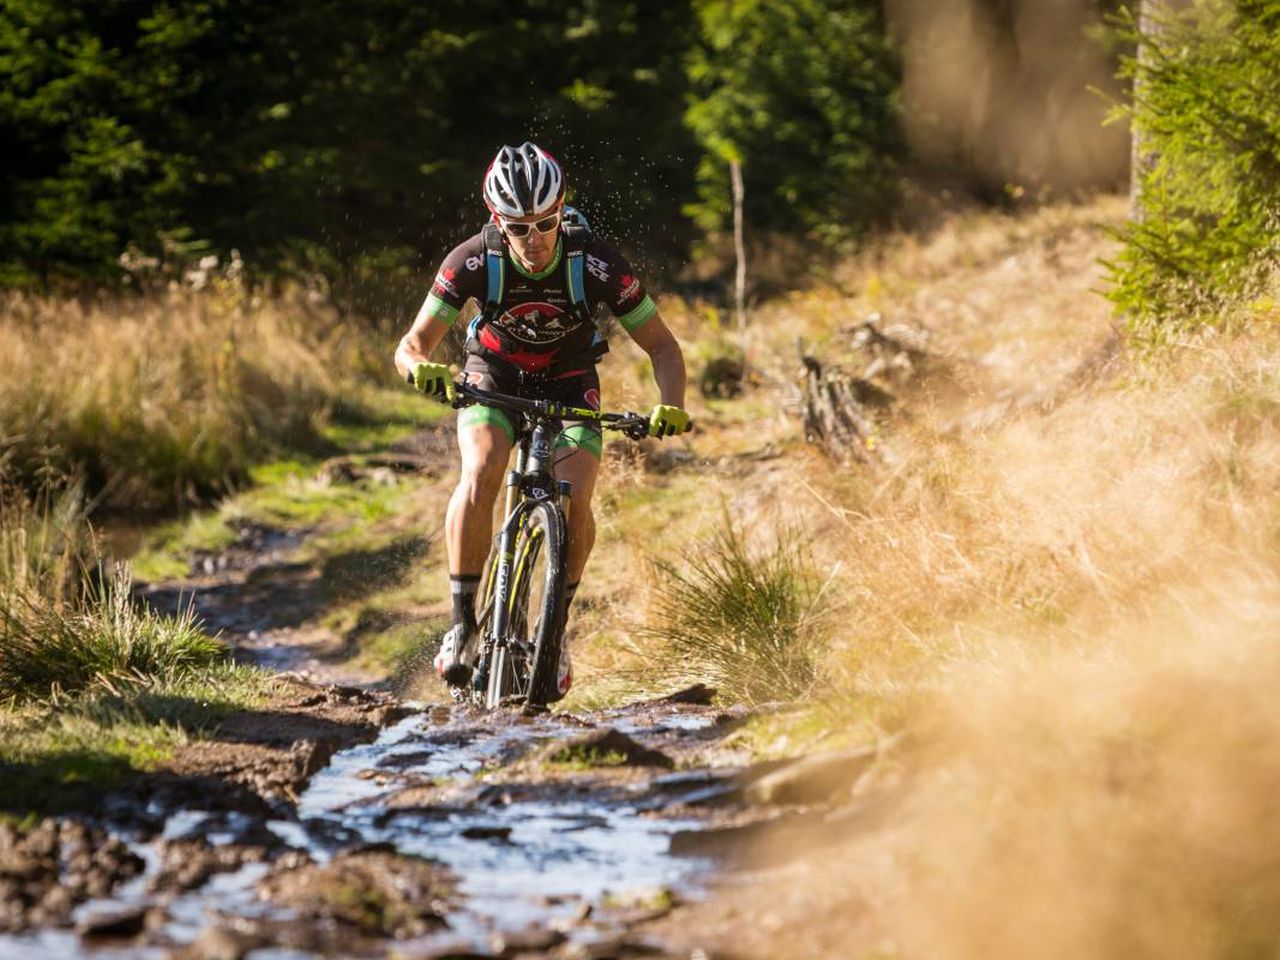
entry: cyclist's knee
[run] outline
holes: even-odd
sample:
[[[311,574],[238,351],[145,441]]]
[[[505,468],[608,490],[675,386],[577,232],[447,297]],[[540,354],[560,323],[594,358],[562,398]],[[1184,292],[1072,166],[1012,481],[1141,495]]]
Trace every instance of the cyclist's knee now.
[[[463,464],[458,487],[465,491],[467,500],[471,502],[491,504],[501,487],[505,470],[505,460],[496,457]]]

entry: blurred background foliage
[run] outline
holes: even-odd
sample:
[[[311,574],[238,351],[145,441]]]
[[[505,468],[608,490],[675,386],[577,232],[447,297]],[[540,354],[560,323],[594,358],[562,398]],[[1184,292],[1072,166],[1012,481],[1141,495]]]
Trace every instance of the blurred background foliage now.
[[[1139,158],[1134,179],[1134,214],[1124,231],[1125,244],[1112,266],[1111,299],[1124,311],[1137,334],[1157,338],[1203,324],[1222,325],[1230,319],[1234,307],[1261,295],[1280,260],[1280,0],[1196,0],[1180,4],[1148,2],[1140,21],[1127,12],[1118,18],[1119,35],[1129,38],[1131,50],[1143,43],[1143,55],[1124,58],[1123,72],[1137,83],[1135,103],[1123,111],[1139,135]]]
[[[820,251],[845,244],[896,209],[902,171],[918,160],[900,122],[904,75],[913,116],[928,118],[947,105],[930,102],[915,30],[920,4],[866,0],[654,0],[650,2],[441,0],[429,4],[393,0],[2,0],[0,9],[0,136],[7,145],[0,166],[0,283],[46,289],[117,283],[125,274],[120,260],[181,270],[204,255],[239,250],[253,277],[323,276],[337,300],[401,314],[441,255],[482,220],[479,176],[498,145],[534,138],[556,153],[568,167],[574,198],[602,231],[625,240],[647,274],[675,275],[698,242],[724,228],[731,211],[725,161],[736,156],[745,165],[748,222],[757,237],[792,235]],[[959,5],[1001,49],[1020,50],[1029,18],[1005,0],[973,0]],[[1102,49],[1083,34],[1097,4],[1081,0],[1072,7],[1070,46]],[[1116,181],[1114,165],[1090,173],[1088,186]],[[1007,175],[973,167],[969,181]],[[1041,62],[1031,49],[1020,60]]]

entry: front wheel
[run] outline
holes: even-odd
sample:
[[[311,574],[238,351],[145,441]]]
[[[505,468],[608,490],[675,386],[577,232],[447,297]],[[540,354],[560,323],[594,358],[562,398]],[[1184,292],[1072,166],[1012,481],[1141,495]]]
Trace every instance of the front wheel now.
[[[522,695],[529,704],[542,705],[559,699],[558,672],[565,607],[567,536],[563,513],[553,503],[541,502],[533,505],[525,516],[516,540],[508,600],[509,610],[507,635],[496,644],[489,689],[489,706],[497,706],[505,696]]]

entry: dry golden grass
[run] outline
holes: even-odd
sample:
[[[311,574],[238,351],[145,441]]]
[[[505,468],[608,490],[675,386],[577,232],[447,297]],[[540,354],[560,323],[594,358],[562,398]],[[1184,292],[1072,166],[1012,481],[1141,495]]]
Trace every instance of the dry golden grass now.
[[[1110,248],[1099,226],[1116,216],[1117,203],[1011,219],[994,217],[951,223],[926,241],[904,239],[847,270],[855,285],[874,287],[887,316],[916,318],[955,362],[948,384],[922,383],[886,438],[896,458],[883,470],[839,469],[813,457],[789,456],[772,478],[755,476],[736,488],[736,504],[786,503],[804,518],[821,562],[834,570],[847,606],[830,638],[827,698],[787,734],[871,741],[904,730],[908,745],[865,785],[864,801],[876,814],[823,827],[823,845],[755,892],[705,909],[702,930],[751,916],[760,935],[751,957],[1272,957],[1280,945],[1280,841],[1270,807],[1280,781],[1280,651],[1280,332],[1267,302],[1238,330],[1148,352],[1106,353],[1112,333],[1090,261]],[[865,291],[853,307],[828,304],[807,317],[814,335],[870,301]]]
[[[250,464],[276,446],[314,442],[316,422],[367,373],[371,361],[366,341],[331,309],[290,293],[269,301],[252,295],[230,279],[201,292],[180,289],[141,297],[84,302],[9,294],[0,304],[0,468],[13,480],[35,486],[44,474],[81,474],[92,492],[116,508],[170,507],[224,491],[242,477]]]

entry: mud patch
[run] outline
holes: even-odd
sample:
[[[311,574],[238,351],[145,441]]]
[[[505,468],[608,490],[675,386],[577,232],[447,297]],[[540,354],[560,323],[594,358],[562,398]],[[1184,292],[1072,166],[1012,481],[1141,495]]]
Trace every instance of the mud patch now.
[[[276,870],[258,885],[259,893],[267,900],[289,907],[305,920],[334,922],[368,935],[403,939],[422,935],[445,926],[455,886],[450,873],[441,866],[421,857],[399,855],[392,851],[377,850],[342,853],[323,866],[311,864]]]
[[[276,683],[276,694],[265,709],[234,714],[220,724],[209,739],[191,744],[157,773],[163,778],[213,779],[227,785],[243,787],[268,803],[295,803],[302,788],[313,774],[324,767],[336,752],[375,739],[381,729],[412,713],[391,695],[350,687],[319,685],[299,677],[281,677]]]
[[[122,883],[140,874],[145,862],[130,850],[121,839],[75,821],[47,819],[29,831],[0,822],[0,932],[11,933],[44,926],[64,926],[69,923],[72,908],[90,898],[106,896]]]

